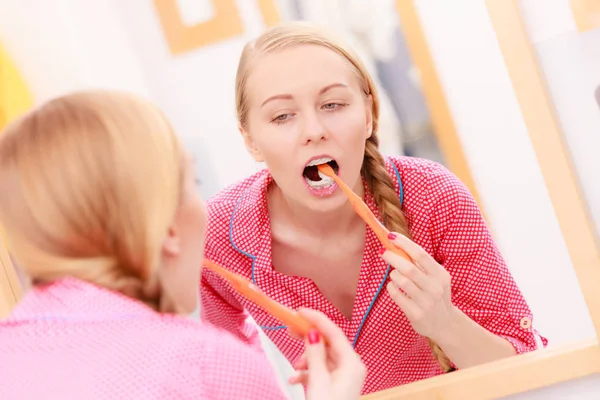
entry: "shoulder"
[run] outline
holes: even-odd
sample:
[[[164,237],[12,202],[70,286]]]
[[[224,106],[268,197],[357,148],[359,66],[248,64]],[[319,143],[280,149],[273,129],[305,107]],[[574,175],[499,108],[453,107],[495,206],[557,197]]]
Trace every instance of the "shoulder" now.
[[[419,198],[421,201],[426,199],[429,204],[434,204],[445,201],[459,201],[472,198],[472,197],[465,185],[451,172],[441,164],[434,161],[413,157],[388,157],[389,162],[395,166],[400,176],[403,188],[408,198]]]
[[[263,187],[269,179],[269,175],[268,170],[264,169],[246,178],[224,188],[208,199],[206,203],[208,219],[206,239],[206,246],[207,250],[225,248],[229,246],[229,231],[231,226],[234,213],[237,215],[247,215],[251,212],[256,212],[258,204],[261,200],[260,194]]]
[[[209,216],[216,217],[223,213],[230,214],[241,196],[257,182],[267,179],[268,174],[268,170],[264,169],[255,173],[248,177],[229,185],[222,189],[212,196],[206,201],[207,209]]]

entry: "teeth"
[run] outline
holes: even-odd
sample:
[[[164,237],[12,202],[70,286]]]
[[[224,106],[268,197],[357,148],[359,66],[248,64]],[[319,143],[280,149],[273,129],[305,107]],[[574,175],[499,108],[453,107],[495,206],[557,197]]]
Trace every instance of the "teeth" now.
[[[322,164],[324,164],[334,160],[331,158],[321,158],[313,160],[306,165],[308,166],[316,166]]]
[[[324,174],[320,171],[318,171],[318,174],[321,179],[321,181],[328,180],[332,182],[334,181],[333,178],[330,177]]]
[[[311,181],[310,179],[306,179],[307,182],[310,187],[318,189],[330,186],[334,184],[334,180],[328,176],[324,175],[319,172],[319,176],[321,177],[321,181]]]

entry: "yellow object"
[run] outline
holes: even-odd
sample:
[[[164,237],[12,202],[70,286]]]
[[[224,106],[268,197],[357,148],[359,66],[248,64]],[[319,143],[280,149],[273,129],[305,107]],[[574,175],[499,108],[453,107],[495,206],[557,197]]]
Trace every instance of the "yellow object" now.
[[[570,6],[579,31],[584,32],[599,28],[600,28],[600,0],[570,0]]]
[[[17,118],[30,109],[33,105],[33,98],[14,64],[10,59],[0,43],[0,135],[7,124]],[[13,266],[9,257],[1,227],[0,228],[0,318],[6,316],[21,296],[21,289]]]
[[[18,117],[31,108],[33,104],[33,99],[29,91],[16,67],[11,61],[0,43],[0,131],[2,131],[6,125],[14,119]]]
[[[32,107],[33,103],[33,99],[27,87],[13,62],[11,61],[2,45],[0,43],[0,135],[7,124],[20,116]],[[0,230],[0,238],[3,237],[1,228]]]

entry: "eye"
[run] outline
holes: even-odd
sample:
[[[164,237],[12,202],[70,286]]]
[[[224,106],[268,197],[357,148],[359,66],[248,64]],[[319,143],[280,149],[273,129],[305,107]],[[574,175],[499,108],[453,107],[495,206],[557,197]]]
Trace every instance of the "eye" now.
[[[281,124],[285,123],[289,120],[290,120],[293,115],[294,114],[287,113],[286,114],[282,114],[277,116],[273,119],[272,118],[271,122],[277,124]]]
[[[346,106],[346,104],[336,103],[327,103],[322,106],[323,109],[330,111],[335,111],[345,106]]]

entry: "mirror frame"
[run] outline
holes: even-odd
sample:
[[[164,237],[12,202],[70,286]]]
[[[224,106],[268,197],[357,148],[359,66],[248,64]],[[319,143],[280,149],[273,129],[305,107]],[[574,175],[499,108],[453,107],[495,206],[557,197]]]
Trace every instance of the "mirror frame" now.
[[[486,0],[486,4],[515,93],[553,206],[596,332],[600,336],[600,248],[600,244],[594,230],[588,210],[580,189],[575,169],[552,103],[534,48],[529,38],[518,0]],[[363,396],[369,400],[408,399],[452,399],[461,400],[467,398],[487,399],[503,397],[595,374],[600,374],[600,349],[598,338],[571,345],[539,350],[513,357]],[[429,52],[424,34],[420,27],[416,7],[416,0],[397,0],[405,34],[411,48],[421,46],[420,52],[425,53]],[[425,57],[415,57],[413,61],[421,71],[433,71],[435,67],[429,54]]]
[[[560,126],[552,108],[552,103],[520,10],[519,0],[486,0],[486,4],[531,140],[585,300],[596,331],[600,336],[600,260],[600,246],[595,235]],[[507,396],[594,374],[600,374],[600,346],[595,338],[568,346],[540,350],[521,355],[363,396],[370,400],[405,399],[459,399],[472,398],[483,399]],[[476,185],[471,175],[440,80],[419,19],[415,0],[395,0],[413,62],[421,73],[423,89],[438,140],[449,169],[462,180],[478,200]],[[5,246],[0,237],[0,318],[6,315],[22,295],[18,279]]]
[[[0,232],[0,319],[5,317],[9,314],[11,309],[15,305],[22,295],[19,281],[2,237],[2,232]]]

